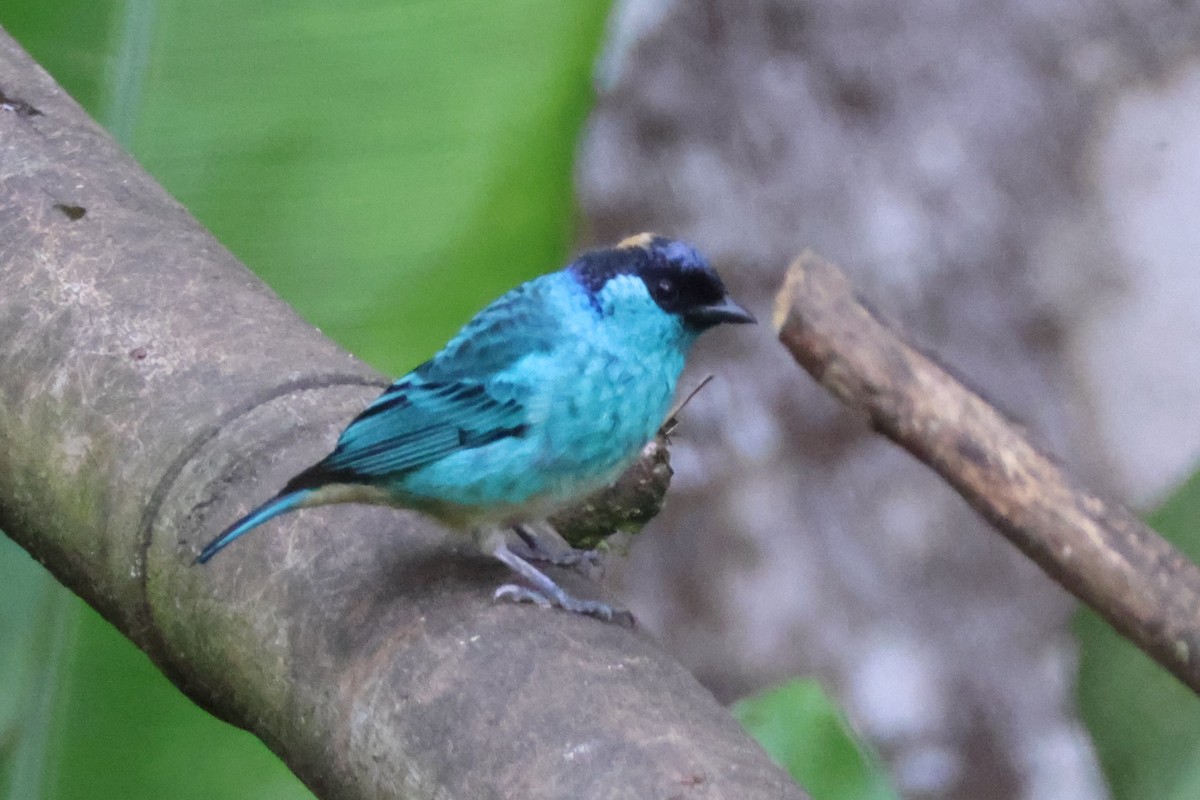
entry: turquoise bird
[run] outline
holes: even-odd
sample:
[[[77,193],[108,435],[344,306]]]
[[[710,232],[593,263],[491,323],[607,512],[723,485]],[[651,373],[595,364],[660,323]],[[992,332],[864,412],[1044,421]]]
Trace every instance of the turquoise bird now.
[[[609,248],[586,252],[561,271],[535,278],[504,294],[481,311],[431,359],[397,380],[345,428],[331,454],[291,479],[278,494],[227,528],[201,551],[196,560],[202,564],[239,537],[280,514],[306,507],[343,502],[384,504],[417,510],[453,527],[472,531],[480,547],[516,572],[529,585],[505,584],[493,595],[612,620],[617,612],[608,604],[573,597],[529,561],[578,562],[578,552],[550,558],[528,527],[620,477],[665,420],[688,351],[702,332],[721,323],[753,323],[753,316],[730,298],[717,272],[687,243],[643,233]],[[523,540],[529,552],[522,555],[509,548],[510,529]]]

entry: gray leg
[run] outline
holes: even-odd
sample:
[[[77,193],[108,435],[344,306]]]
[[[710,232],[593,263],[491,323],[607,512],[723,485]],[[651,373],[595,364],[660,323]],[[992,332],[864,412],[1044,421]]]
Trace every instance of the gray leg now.
[[[571,596],[549,577],[509,549],[502,532],[493,532],[481,538],[481,546],[488,552],[530,583],[533,588],[514,584],[500,586],[493,595],[494,599],[506,598],[518,602],[531,602],[543,607],[556,606],[564,610],[632,626],[634,618],[628,611],[616,608],[600,601],[582,600]]]

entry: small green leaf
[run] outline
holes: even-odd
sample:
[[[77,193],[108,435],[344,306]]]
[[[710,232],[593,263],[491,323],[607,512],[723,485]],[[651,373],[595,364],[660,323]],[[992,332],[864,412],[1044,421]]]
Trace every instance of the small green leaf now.
[[[733,713],[764,748],[816,800],[899,800],[888,783],[879,758],[856,737],[839,708],[815,681],[794,680],[733,705]]]

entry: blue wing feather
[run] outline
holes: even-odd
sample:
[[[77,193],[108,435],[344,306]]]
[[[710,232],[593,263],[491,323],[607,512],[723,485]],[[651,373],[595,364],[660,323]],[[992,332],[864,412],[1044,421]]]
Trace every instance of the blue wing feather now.
[[[550,296],[570,286],[571,279],[563,273],[554,273],[525,283],[503,295],[477,314],[437,355],[414,370],[412,374],[433,381],[441,381],[468,378],[478,381],[503,372],[528,355],[550,352],[561,337],[561,323],[553,311],[561,305]]]
[[[294,478],[284,490],[296,490],[336,482],[371,483],[414,470],[460,450],[479,447],[505,437],[522,435],[526,429],[526,409],[512,396],[498,397],[492,381],[525,357],[550,351],[557,338],[560,324],[542,295],[556,276],[546,276],[519,286],[481,311],[436,356],[397,381],[351,422],[328,457]]]

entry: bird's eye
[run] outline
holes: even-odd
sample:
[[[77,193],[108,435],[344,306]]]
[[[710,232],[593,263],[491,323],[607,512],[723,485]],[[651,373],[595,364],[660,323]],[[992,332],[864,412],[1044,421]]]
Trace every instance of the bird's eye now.
[[[673,279],[666,277],[658,279],[655,286],[657,296],[659,300],[668,300],[674,298],[678,292],[678,288],[676,283]]]

